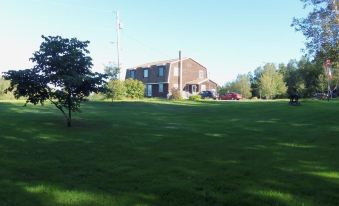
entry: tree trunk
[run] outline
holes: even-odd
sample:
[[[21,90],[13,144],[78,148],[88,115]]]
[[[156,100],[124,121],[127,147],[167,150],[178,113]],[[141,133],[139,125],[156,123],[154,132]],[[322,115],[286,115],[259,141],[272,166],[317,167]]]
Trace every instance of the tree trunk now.
[[[71,110],[69,107],[69,111],[67,121],[67,126],[70,127],[71,127],[71,123],[72,117]]]

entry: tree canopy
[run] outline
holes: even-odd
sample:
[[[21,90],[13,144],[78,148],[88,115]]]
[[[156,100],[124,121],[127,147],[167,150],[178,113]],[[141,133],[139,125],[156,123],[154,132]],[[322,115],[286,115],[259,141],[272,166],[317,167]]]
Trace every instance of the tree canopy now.
[[[261,96],[265,97],[269,99],[273,98],[278,95],[282,95],[286,93],[287,89],[287,88],[283,79],[283,75],[277,72],[275,65],[271,63],[267,63],[263,68],[262,74],[261,75],[259,79],[259,85]]]
[[[109,79],[110,80],[118,80],[119,78],[120,72],[121,72],[119,67],[113,65],[115,64],[112,63],[107,64],[109,65],[105,65],[104,72],[107,76]]]
[[[34,53],[30,60],[36,65],[31,69],[26,69],[17,71],[13,70],[4,73],[4,79],[12,81],[7,91],[12,91],[16,98],[25,97],[26,103],[41,104],[48,100],[58,108],[62,112],[66,119],[69,127],[71,126],[72,112],[76,112],[80,111],[80,105],[92,92],[96,93],[104,90],[103,86],[106,75],[95,73],[91,71],[92,64],[92,60],[87,49],[89,41],[80,41],[75,38],[69,39],[58,36],[42,36],[43,40],[39,50]]]
[[[301,0],[305,4],[304,8],[311,6],[313,9],[306,18],[294,18],[292,25],[298,31],[300,31],[304,34],[308,41],[307,40],[306,46],[310,54],[321,55],[319,54],[325,55],[329,58],[336,58],[331,60],[333,61],[337,59],[338,49],[339,19],[338,6],[339,2],[336,0]],[[331,56],[334,54],[336,56]]]

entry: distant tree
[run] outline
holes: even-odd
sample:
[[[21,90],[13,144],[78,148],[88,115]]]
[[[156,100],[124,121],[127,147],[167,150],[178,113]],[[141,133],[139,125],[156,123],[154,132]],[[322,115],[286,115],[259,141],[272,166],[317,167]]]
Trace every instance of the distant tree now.
[[[224,94],[232,92],[234,92],[235,88],[234,87],[234,82],[229,82],[225,83],[222,87],[218,88],[218,93],[220,94]]]
[[[260,83],[259,80],[262,74],[263,70],[263,68],[261,67],[257,67],[259,68],[256,68],[254,72],[249,74],[251,84],[251,88],[252,96],[255,97],[260,97],[261,99],[261,94],[259,84]]]
[[[314,93],[318,92],[319,84],[319,75],[324,73],[323,72],[322,63],[312,62],[308,59],[308,58],[304,57],[299,60],[297,67],[298,65],[298,75],[300,75],[303,80],[305,89],[304,90],[304,95],[309,97],[313,95]]]
[[[105,66],[104,71],[104,72],[107,76],[109,79],[110,80],[117,80],[119,79],[120,69],[120,68],[113,65],[113,63],[109,63],[109,64]]]
[[[267,63],[264,67],[261,76],[259,80],[259,85],[260,91],[262,96],[267,98],[268,99],[274,98],[278,95],[282,95],[286,93],[287,89],[287,88],[283,79],[283,75],[279,73],[276,69],[275,65],[271,63]]]
[[[126,88],[126,97],[134,99],[139,99],[143,98],[145,93],[145,89],[144,84],[140,81],[132,79],[128,79],[124,81],[124,84]]]
[[[230,91],[226,89],[225,86],[226,85],[222,86],[219,86],[217,89],[217,93],[220,94],[225,94],[229,92]]]
[[[112,99],[112,101],[115,100],[120,100],[126,97],[126,87],[124,81],[118,80],[110,80],[107,84],[107,92],[105,94],[106,98]]]
[[[43,104],[47,99],[56,106],[63,114],[67,121],[67,125],[71,127],[72,112],[80,111],[80,105],[92,92],[96,93],[102,91],[104,82],[105,75],[91,72],[92,60],[87,49],[89,41],[80,41],[75,38],[69,39],[58,36],[42,36],[43,40],[39,50],[34,53],[32,58],[30,59],[35,65],[32,69],[28,69],[16,71],[12,70],[4,73],[4,78],[11,81],[10,87],[6,91],[13,91],[15,98],[26,97],[26,104],[31,103],[35,105],[39,103]]]
[[[238,75],[236,80],[234,81],[232,86],[234,90],[234,92],[237,92],[242,95],[243,98],[250,98],[252,96],[251,91],[251,85],[250,80],[248,75],[244,74],[240,75]]]
[[[279,70],[278,70],[283,76],[284,81],[286,82],[287,88],[287,92],[289,95],[296,94],[296,93],[301,96],[304,96],[305,90],[305,83],[302,75],[299,69],[298,68],[298,61],[294,60],[290,60],[286,67],[284,64],[280,64],[279,66]]]

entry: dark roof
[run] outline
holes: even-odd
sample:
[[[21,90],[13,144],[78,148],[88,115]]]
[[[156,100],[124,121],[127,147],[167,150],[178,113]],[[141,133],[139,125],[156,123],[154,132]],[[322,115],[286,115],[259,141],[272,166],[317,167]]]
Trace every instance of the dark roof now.
[[[172,63],[177,62],[180,60],[178,59],[168,59],[170,60],[166,60],[151,62],[147,63],[136,66],[135,68],[145,67],[154,66],[159,66]],[[184,58],[181,60],[185,60],[189,58]]]

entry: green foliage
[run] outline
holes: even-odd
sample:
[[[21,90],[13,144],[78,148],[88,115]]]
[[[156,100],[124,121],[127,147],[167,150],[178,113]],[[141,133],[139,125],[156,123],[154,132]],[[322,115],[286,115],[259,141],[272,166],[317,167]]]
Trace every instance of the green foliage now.
[[[226,85],[220,87],[220,85],[217,89],[217,93],[220,94],[225,94],[229,92],[229,90],[227,86],[228,86],[228,83],[224,84]]]
[[[317,55],[321,53],[321,55],[329,57],[331,56],[335,59],[330,58],[333,62],[339,58],[338,56],[339,52],[338,47],[339,44],[338,39],[339,26],[338,0],[301,0],[305,3],[305,7],[310,7],[312,8],[309,14],[306,18],[294,18],[292,25],[297,31],[301,31],[307,39],[306,46],[310,54],[314,54]]]
[[[80,104],[93,92],[95,93],[103,91],[104,75],[91,72],[92,60],[87,49],[89,42],[87,41],[82,42],[75,38],[69,39],[64,39],[59,36],[49,37],[41,36],[44,40],[40,46],[40,50],[35,52],[30,60],[36,65],[31,69],[28,69],[16,71],[12,70],[4,73],[4,78],[11,81],[10,87],[6,90],[14,93],[15,98],[23,97],[27,98],[26,104],[31,103],[35,105],[40,103],[41,104],[48,100],[58,108],[63,114],[67,121],[67,125],[71,127],[72,112],[76,112],[80,111]]]
[[[244,74],[242,75],[238,75],[237,78],[234,83],[233,88],[234,86],[234,91],[242,95],[243,98],[250,98],[252,94],[251,93],[251,85],[250,80],[248,75]]]
[[[311,7],[310,12],[306,18],[294,18],[292,25],[297,31],[301,31],[307,39],[306,46],[309,54],[314,58],[318,65],[322,65],[326,60],[331,60],[332,64],[331,66],[332,68],[333,78],[331,82],[331,89],[338,88],[339,82],[339,13],[338,9],[339,5],[338,0],[301,0],[305,3],[305,7]],[[322,85],[310,84],[306,86],[308,95],[319,87],[322,91]],[[313,81],[321,80],[318,75],[313,75]]]
[[[103,101],[107,99],[106,94],[105,96],[106,90],[105,93],[99,92],[101,93],[92,93],[88,98],[89,101]]]
[[[328,88],[328,84],[326,76],[324,74],[320,74],[318,78],[318,83],[319,81],[318,88],[316,89],[322,93],[326,93]]]
[[[9,87],[10,87],[10,81],[3,79],[0,75],[0,100],[9,100],[14,99],[14,97],[12,93],[13,92],[8,92],[4,91]]]
[[[201,96],[199,95],[193,95],[189,97],[189,100],[193,101],[197,101],[201,100]]]
[[[145,92],[145,88],[144,84],[140,81],[132,79],[127,79],[126,81],[125,79],[124,85],[126,89],[126,97],[129,98],[136,99],[140,99],[144,98]]]
[[[251,88],[252,96],[261,97],[259,85],[259,80],[262,74],[263,67],[259,67],[255,69],[253,73],[249,73],[249,75],[248,75],[250,80],[251,86]]]
[[[241,94],[243,98],[250,98],[252,95],[251,91],[251,87],[250,76],[245,74],[241,75],[238,75],[236,80],[235,81],[226,83],[223,87],[219,89],[219,94],[223,94],[231,92],[235,92]]]
[[[182,100],[183,98],[179,89],[172,88],[171,90],[171,94],[169,98],[171,100]]]
[[[125,85],[124,81],[118,80],[110,80],[107,84],[107,91],[105,95],[106,95],[106,98],[114,100],[121,100],[125,98],[127,94],[127,92],[126,94],[127,89]]]
[[[271,63],[267,63],[264,67],[260,78],[259,81],[260,82],[259,86],[262,97],[269,99],[276,97],[276,96],[285,94],[287,90],[287,88],[283,79],[283,75],[277,72],[275,65]]]
[[[298,62],[295,60],[290,60],[286,67],[284,64],[281,64],[280,63],[278,72],[283,75],[285,81],[287,86],[287,93],[290,95],[297,94],[300,96],[304,96],[305,92],[305,81],[300,71],[299,69],[298,71]]]
[[[104,72],[107,76],[109,79],[110,80],[118,80],[120,72],[121,72],[119,67],[114,66],[112,63],[109,63],[109,64],[105,66],[104,71]]]
[[[233,82],[228,82],[223,86],[218,88],[218,94],[224,94],[234,91],[234,86]]]

